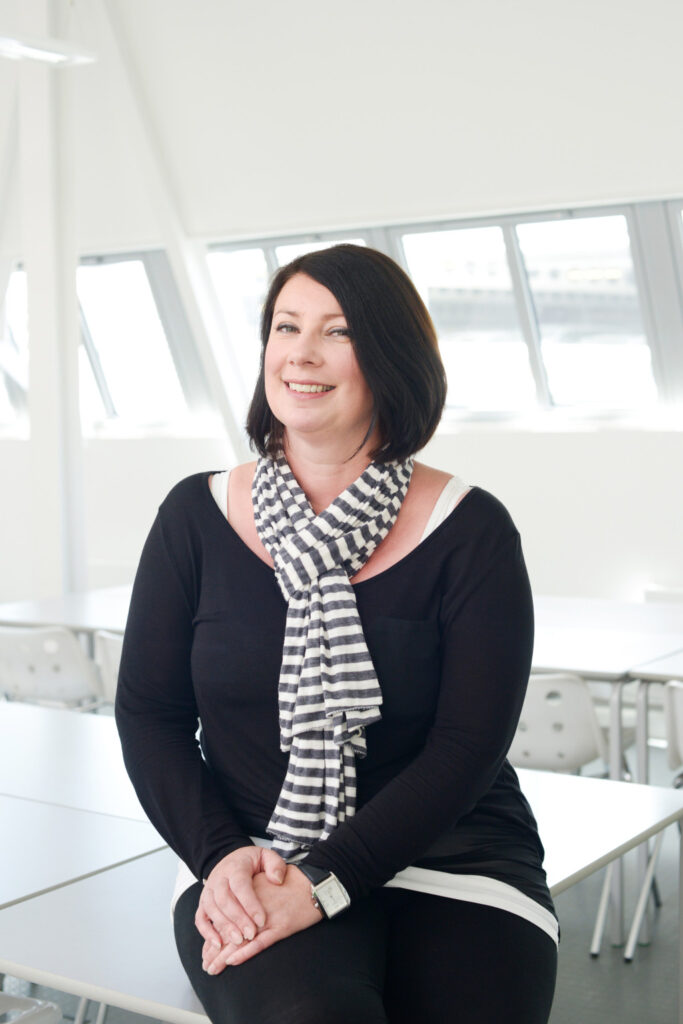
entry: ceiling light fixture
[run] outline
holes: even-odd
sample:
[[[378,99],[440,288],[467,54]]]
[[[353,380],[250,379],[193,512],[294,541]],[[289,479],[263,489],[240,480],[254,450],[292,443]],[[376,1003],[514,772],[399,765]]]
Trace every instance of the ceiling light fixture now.
[[[29,59],[39,61],[57,67],[73,66],[95,62],[97,58],[94,54],[85,52],[64,40],[49,38],[38,39],[25,37],[21,38],[0,36],[0,56],[15,60]]]

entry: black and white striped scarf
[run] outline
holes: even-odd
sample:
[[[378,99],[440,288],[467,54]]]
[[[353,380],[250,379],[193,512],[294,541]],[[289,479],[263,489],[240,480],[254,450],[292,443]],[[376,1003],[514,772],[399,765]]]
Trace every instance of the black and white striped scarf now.
[[[381,691],[365,640],[350,577],[359,571],[394,524],[410,482],[414,461],[374,463],[317,517],[282,454],[276,459],[260,458],[251,489],[257,533],[274,561],[277,581],[288,606],[279,689],[280,748],[289,754],[288,771],[268,828],[276,850],[290,860],[317,841],[328,837],[338,824],[354,814],[356,795],[355,758],[366,756],[365,727],[380,720]]]

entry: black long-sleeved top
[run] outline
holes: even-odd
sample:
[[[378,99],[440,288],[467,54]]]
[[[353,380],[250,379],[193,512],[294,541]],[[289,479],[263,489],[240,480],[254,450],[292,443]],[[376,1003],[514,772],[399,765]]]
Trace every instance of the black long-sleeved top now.
[[[533,640],[533,606],[518,533],[502,504],[476,486],[422,543],[388,570],[354,585],[359,613],[383,694],[382,721],[367,728],[367,758],[357,761],[358,812],[308,853],[308,862],[335,871],[353,899],[385,882],[408,864],[492,877],[514,886],[552,911],[535,821],[505,755],[514,734],[529,673]],[[163,502],[146,542],[135,581],[122,654],[115,709],[126,765],[144,809],[163,837],[200,879],[224,856],[265,833],[284,778],[287,756],[279,750],[278,681],[287,609],[271,568],[247,547],[220,512],[210,492],[208,472],[181,480]],[[195,737],[201,719],[201,749]]]

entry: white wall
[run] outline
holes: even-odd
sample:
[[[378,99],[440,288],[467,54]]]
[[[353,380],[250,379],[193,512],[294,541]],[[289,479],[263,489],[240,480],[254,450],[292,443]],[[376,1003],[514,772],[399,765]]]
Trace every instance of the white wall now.
[[[533,588],[537,593],[583,595],[638,600],[651,582],[679,589],[683,584],[683,548],[681,527],[683,502],[683,431],[672,432],[605,429],[580,432],[534,432],[496,429],[467,429],[450,436],[437,436],[423,453],[425,460],[492,491],[507,505],[520,530]]]
[[[264,0],[253,4],[210,0],[111,0],[134,76],[188,234],[221,237],[605,201],[678,195],[683,187],[683,134],[678,129],[683,81],[680,41],[683,34],[683,6],[676,0],[442,0],[290,0]],[[111,90],[106,42],[92,37],[95,27],[86,2],[76,0],[73,31],[102,52],[101,65],[80,72],[81,131],[78,160],[84,247],[147,241],[154,232],[140,187],[120,93]]]
[[[647,583],[683,587],[683,548],[680,523],[683,506],[683,432],[601,430],[578,433],[514,431],[497,428],[462,430],[435,438],[420,457],[494,493],[507,505],[520,530],[533,587],[539,593],[571,594],[639,600]],[[160,502],[174,483],[188,474],[226,466],[228,445],[219,440],[159,439],[151,440],[88,441],[85,449],[89,583],[95,587],[132,580],[140,549]],[[32,479],[27,469],[26,442],[4,442],[0,448],[4,484],[0,536],[0,601],[32,595],[28,553],[40,547],[40,538],[29,534],[29,502],[41,502],[40,480]]]

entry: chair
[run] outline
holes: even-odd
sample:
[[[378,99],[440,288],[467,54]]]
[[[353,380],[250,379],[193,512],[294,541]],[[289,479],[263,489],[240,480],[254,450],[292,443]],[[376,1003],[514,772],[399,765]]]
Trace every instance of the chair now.
[[[9,700],[23,701],[52,707],[71,708],[83,711],[94,709],[102,703],[102,691],[97,666],[85,653],[75,635],[63,626],[45,627],[0,627],[0,692]]]
[[[14,1024],[61,1024],[62,1014],[59,1008],[52,1003],[31,998],[15,996],[0,991],[0,1020],[10,1021]]]
[[[95,633],[94,642],[94,649],[95,661],[99,667],[105,702],[114,703],[124,635],[103,630]]]
[[[508,754],[511,763],[519,767],[577,773],[586,765],[599,758],[608,762],[608,746],[606,732],[600,725],[593,701],[586,682],[578,676],[568,673],[531,674],[516,734]],[[632,743],[635,734],[633,729],[624,729],[622,739],[624,749]]]

